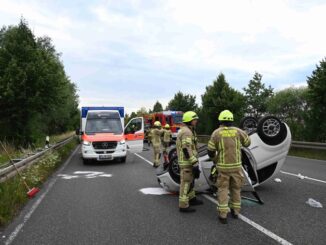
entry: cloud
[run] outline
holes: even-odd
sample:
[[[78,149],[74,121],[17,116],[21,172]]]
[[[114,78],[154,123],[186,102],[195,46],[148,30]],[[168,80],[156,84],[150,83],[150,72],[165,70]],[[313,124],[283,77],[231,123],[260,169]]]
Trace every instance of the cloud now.
[[[112,103],[130,108],[151,107],[158,100],[165,106],[178,90],[196,95],[198,100],[205,89],[216,77],[220,72],[224,73],[231,86],[239,90],[244,88],[256,70],[263,75],[263,81],[275,88],[281,88],[286,84],[294,84],[304,81],[314,67],[326,54],[326,33],[323,26],[326,21],[326,3],[322,1],[311,1],[277,0],[273,1],[261,0],[232,0],[228,1],[214,0],[161,0],[155,1],[129,0],[67,1],[40,1],[0,0],[0,22],[6,25],[16,25],[21,15],[25,17],[36,36],[49,35],[57,49],[61,53],[67,74],[79,86],[81,105],[104,105]]]

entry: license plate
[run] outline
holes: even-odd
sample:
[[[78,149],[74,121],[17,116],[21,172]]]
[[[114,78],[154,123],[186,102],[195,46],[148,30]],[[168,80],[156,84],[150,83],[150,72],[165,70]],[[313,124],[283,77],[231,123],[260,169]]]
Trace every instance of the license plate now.
[[[98,160],[112,160],[113,158],[113,156],[111,155],[106,155],[108,154],[104,155],[100,155],[98,156]]]

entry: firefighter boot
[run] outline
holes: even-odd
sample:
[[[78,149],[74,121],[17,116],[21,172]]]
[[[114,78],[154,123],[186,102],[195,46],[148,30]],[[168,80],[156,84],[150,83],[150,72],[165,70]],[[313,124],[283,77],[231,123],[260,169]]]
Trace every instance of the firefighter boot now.
[[[238,214],[235,213],[234,209],[231,209],[231,215],[234,219],[238,219]]]
[[[219,220],[221,224],[227,224],[227,218],[223,218],[219,216]]]
[[[191,199],[190,198],[189,204],[193,206],[199,205],[203,205],[203,201],[198,199],[195,197]]]
[[[189,213],[197,211],[189,206],[186,208],[179,208],[179,211],[182,212]]]

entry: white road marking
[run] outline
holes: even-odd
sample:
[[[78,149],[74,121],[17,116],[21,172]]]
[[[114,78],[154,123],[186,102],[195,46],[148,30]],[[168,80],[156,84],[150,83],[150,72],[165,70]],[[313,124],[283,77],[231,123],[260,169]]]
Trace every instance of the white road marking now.
[[[143,188],[139,190],[141,192],[146,195],[148,194],[153,195],[160,195],[173,194],[169,192],[168,192],[162,188]]]
[[[153,163],[145,158],[136,153],[134,153],[134,154],[148,163],[153,166]]]
[[[291,245],[293,244],[289,242],[263,227],[256,223],[244,216],[240,214],[239,217],[241,220],[252,226],[261,232],[283,245]],[[217,201],[211,197],[206,194],[202,194],[204,197],[217,205]],[[153,163],[136,153],[135,153],[139,158],[143,159],[143,160],[151,165],[153,165]]]
[[[274,233],[270,231],[258,224],[246,217],[240,214],[239,215],[239,219],[240,219],[248,224],[252,226],[269,237],[275,240],[281,244],[284,245],[291,245],[293,244],[280,237]],[[217,206],[218,202],[217,201],[208,195],[206,194],[201,195],[203,196],[210,201],[216,204]]]
[[[46,195],[51,189],[57,180],[59,178],[54,178],[49,184],[44,192],[36,201],[32,206],[29,212],[24,216],[22,224],[21,222],[10,235],[8,239],[6,240],[5,245],[7,245],[11,244],[21,230],[25,224],[29,219],[40,204],[45,197]],[[59,171],[62,171],[67,165],[75,154],[79,148],[79,146],[78,146],[66,161]]]
[[[289,175],[297,177],[301,179],[306,179],[318,182],[325,183],[326,185],[326,181],[313,178],[307,177],[309,176],[304,176],[299,173],[300,174],[296,174],[283,171],[279,171],[283,174]]]
[[[107,174],[103,172],[91,171],[76,171],[72,174],[74,175],[66,174],[60,174],[56,175],[63,178],[61,179],[69,179],[84,178],[88,179],[100,177],[112,177],[112,174]]]

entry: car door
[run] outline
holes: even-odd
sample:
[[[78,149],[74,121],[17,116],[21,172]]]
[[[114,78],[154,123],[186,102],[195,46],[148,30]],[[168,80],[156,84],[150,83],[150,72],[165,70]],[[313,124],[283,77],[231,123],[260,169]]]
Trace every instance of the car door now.
[[[126,126],[124,131],[126,143],[127,145],[127,150],[132,153],[138,153],[142,152],[143,148],[144,132],[144,122],[143,117],[138,117],[130,120]]]

